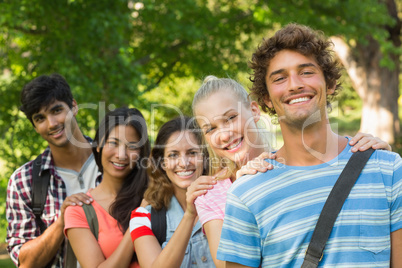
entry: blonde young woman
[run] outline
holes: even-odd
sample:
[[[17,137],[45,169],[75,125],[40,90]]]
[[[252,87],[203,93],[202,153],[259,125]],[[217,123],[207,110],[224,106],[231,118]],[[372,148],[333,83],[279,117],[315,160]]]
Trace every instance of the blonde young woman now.
[[[238,177],[245,174],[252,174],[258,171],[265,172],[272,167],[262,159],[275,156],[268,153],[271,149],[264,134],[257,128],[257,123],[261,118],[259,106],[255,101],[250,100],[248,93],[239,83],[231,79],[208,76],[194,97],[192,106],[194,115],[206,141],[210,155],[210,176],[202,176],[191,185],[188,190],[188,195],[200,195],[195,202],[197,212],[208,240],[211,254],[217,267],[223,267],[224,263],[216,258],[217,250],[219,243],[225,211],[226,195],[228,189],[236,179],[236,172]],[[349,141],[351,145],[355,144],[353,151],[365,150],[371,147],[375,149],[384,148],[390,150],[390,146],[386,143],[369,135],[359,133]],[[218,170],[228,167],[228,177],[222,179],[215,175]],[[204,190],[208,190],[207,194],[201,195]]]

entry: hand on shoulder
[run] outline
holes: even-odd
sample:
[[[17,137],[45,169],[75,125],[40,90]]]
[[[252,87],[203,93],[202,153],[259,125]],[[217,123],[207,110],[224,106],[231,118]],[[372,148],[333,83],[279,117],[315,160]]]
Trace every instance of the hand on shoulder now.
[[[257,157],[247,162],[245,166],[244,164],[241,169],[239,169],[236,173],[236,179],[237,179],[244,175],[253,175],[257,173],[258,172],[265,172],[269,170],[273,169],[273,165],[264,160],[267,159],[273,159],[277,158],[275,153],[264,152]]]

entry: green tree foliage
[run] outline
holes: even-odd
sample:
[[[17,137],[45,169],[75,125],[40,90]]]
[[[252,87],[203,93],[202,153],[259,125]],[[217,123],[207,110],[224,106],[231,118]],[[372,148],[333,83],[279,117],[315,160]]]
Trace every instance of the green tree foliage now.
[[[388,35],[385,26],[394,24],[396,22],[389,15],[384,1],[372,0],[363,1],[353,0],[331,0],[325,1],[303,0],[286,0],[282,1],[273,1],[269,4],[260,6],[258,12],[260,21],[264,21],[267,16],[281,25],[291,22],[295,22],[311,26],[312,28],[323,30],[327,36],[336,35],[344,36],[352,45],[358,41],[367,44],[369,35],[373,37],[383,45],[383,51],[387,53],[397,51],[401,52],[399,48],[394,48],[387,39]],[[384,56],[384,64],[388,63],[392,69],[392,65]]]
[[[253,12],[244,3],[233,1],[217,1],[208,5],[203,1],[155,1],[129,2],[120,0],[114,1],[57,1],[36,0],[32,1],[0,1],[0,9],[4,15],[0,17],[1,43],[0,51],[2,76],[0,80],[0,89],[2,93],[0,127],[3,139],[3,154],[8,170],[12,170],[32,157],[43,149],[43,142],[32,132],[32,127],[18,110],[19,102],[19,93],[23,85],[38,75],[58,72],[65,76],[72,87],[74,95],[81,107],[80,123],[87,132],[101,116],[99,101],[104,101],[106,109],[112,104],[116,106],[125,105],[135,106],[146,111],[154,101],[144,97],[144,93],[152,91],[160,86],[166,90],[179,93],[182,88],[173,84],[178,78],[201,77],[210,73],[221,75],[232,74],[247,68],[244,52],[249,45],[251,40],[249,32],[259,32],[265,25],[254,21]],[[189,100],[191,95],[187,90]]]
[[[37,135],[33,135],[32,126],[18,113],[19,93],[26,82],[39,75],[57,72],[62,73],[73,87],[74,95],[79,102],[96,103],[100,100],[111,100],[118,105],[124,103],[128,96],[132,96],[133,101],[137,99],[138,93],[134,85],[138,84],[138,70],[132,67],[133,55],[127,52],[130,45],[130,36],[133,31],[126,1],[100,1],[90,4],[86,1],[9,1],[1,4],[0,8],[6,16],[1,17],[1,37],[4,44],[1,48],[3,76],[1,83],[1,90],[5,98],[1,98],[1,115],[0,126],[1,132],[7,144],[4,148],[7,167],[15,167],[29,159],[44,147]]]
[[[103,0],[93,1],[76,0],[52,1],[43,0],[23,1],[2,0],[0,4],[0,88],[1,95],[0,104],[1,162],[1,194],[0,203],[4,203],[5,191],[7,181],[13,170],[42,151],[46,145],[33,130],[30,124],[18,110],[20,92],[24,84],[40,75],[56,72],[66,77],[80,106],[78,118],[83,131],[91,136],[97,123],[109,108],[124,105],[134,106],[142,110],[149,120],[156,123],[156,127],[151,127],[151,134],[158,129],[158,125],[178,114],[172,109],[156,105],[163,103],[176,106],[186,114],[191,113],[191,98],[201,78],[208,74],[227,75],[235,74],[240,70],[246,70],[245,54],[254,34],[259,32],[266,25],[254,20],[252,6],[242,1],[193,1],[185,0],[155,1],[147,0],[139,2],[118,0],[112,1]]]

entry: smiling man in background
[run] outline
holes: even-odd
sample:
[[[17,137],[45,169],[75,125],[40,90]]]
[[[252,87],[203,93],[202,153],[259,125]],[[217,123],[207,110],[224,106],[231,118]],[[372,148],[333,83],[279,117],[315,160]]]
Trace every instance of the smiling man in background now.
[[[43,212],[39,219],[34,216],[32,198],[33,167],[35,162],[31,161],[18,168],[13,174],[8,182],[6,213],[8,222],[7,235],[8,250],[14,263],[22,267],[63,267],[65,251],[64,246],[64,211],[68,205],[82,205],[83,201],[89,204],[92,200],[85,194],[89,188],[93,188],[98,175],[98,169],[92,154],[90,139],[82,134],[75,117],[78,111],[78,106],[65,79],[59,74],[39,76],[26,85],[21,92],[21,109],[32,124],[36,132],[47,142],[48,146],[41,155],[39,173],[49,172],[50,176]]]

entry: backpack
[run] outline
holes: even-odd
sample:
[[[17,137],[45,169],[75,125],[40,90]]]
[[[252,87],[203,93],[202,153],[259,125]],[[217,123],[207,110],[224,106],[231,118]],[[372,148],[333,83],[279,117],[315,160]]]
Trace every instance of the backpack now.
[[[33,211],[35,217],[35,221],[40,230],[41,235],[47,228],[41,218],[46,200],[47,194],[50,178],[50,174],[49,170],[43,170],[41,175],[39,176],[42,159],[42,153],[33,161],[32,174],[32,200],[31,207]],[[44,268],[50,268],[54,260],[53,258]]]
[[[42,159],[42,155],[40,155],[33,161],[32,180],[32,209],[35,216],[35,221],[37,225],[40,229],[41,235],[47,228],[41,218],[44,208],[46,201],[47,193],[50,180],[50,174],[49,170],[43,170],[41,175],[39,176]],[[83,208],[91,231],[94,235],[97,240],[98,238],[98,222],[95,211],[92,205],[83,204]],[[67,249],[65,261],[65,267],[71,268],[69,267],[75,268],[77,264],[77,261],[70,244],[67,240]],[[52,267],[53,259],[44,267],[48,268]]]
[[[35,221],[40,230],[42,234],[47,228],[41,218],[46,200],[47,194],[50,178],[50,174],[49,170],[43,170],[42,174],[39,176],[42,159],[41,153],[33,162],[32,173],[32,203],[31,207],[35,216]]]
[[[94,236],[95,236],[96,240],[98,240],[99,227],[97,218],[96,213],[92,204],[86,204],[84,203],[82,207],[85,213],[86,218],[91,231]],[[65,260],[65,267],[70,268],[76,268],[78,263],[75,255],[71,246],[71,245],[67,239],[67,248]]]
[[[166,221],[166,208],[164,207],[160,210],[155,210],[155,209],[151,207],[151,226],[152,230],[158,241],[161,246],[166,240],[166,230],[167,226]]]

